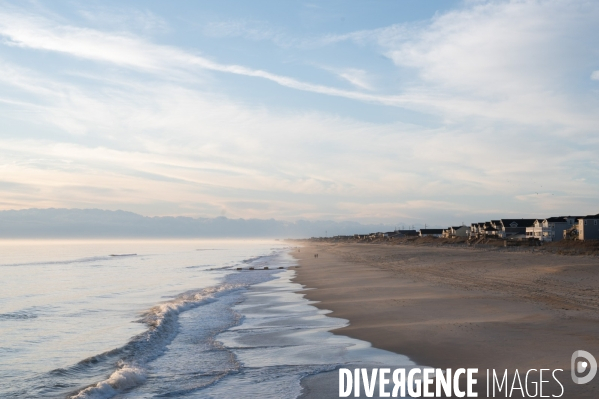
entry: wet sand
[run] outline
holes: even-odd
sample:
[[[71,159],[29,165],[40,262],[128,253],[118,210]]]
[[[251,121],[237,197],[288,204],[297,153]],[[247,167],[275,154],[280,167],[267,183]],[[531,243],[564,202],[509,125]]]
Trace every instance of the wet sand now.
[[[575,385],[570,378],[570,357],[575,350],[584,349],[599,358],[599,258],[460,248],[421,247],[406,245],[346,244],[305,244],[301,251],[292,253],[300,262],[295,281],[313,289],[305,290],[306,297],[319,302],[316,306],[333,311],[331,316],[349,319],[350,325],[334,332],[371,342],[373,346],[406,355],[421,365],[443,368],[475,367],[480,369],[478,387],[486,388],[483,374],[489,369],[525,372],[530,369],[564,369],[556,374],[566,390],[563,398],[595,398],[599,396],[599,375],[587,385]],[[336,397],[337,373],[304,379],[306,397],[323,398]],[[552,382],[544,385],[544,395],[558,394],[562,391],[550,376]],[[487,397],[483,388],[478,397]],[[511,397],[518,397],[519,390]]]

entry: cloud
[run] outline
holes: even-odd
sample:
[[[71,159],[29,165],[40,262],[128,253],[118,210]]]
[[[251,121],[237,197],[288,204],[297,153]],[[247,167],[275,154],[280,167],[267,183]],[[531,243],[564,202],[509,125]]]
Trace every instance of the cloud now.
[[[400,70],[416,70],[418,79],[406,79],[401,90],[388,94],[358,92],[309,82],[263,70],[222,63],[171,46],[157,45],[131,34],[105,32],[56,23],[50,20],[13,11],[0,14],[0,34],[6,37],[10,45],[64,53],[84,59],[106,62],[151,73],[184,77],[199,70],[205,70],[265,79],[292,89],[436,114],[450,119],[480,118],[541,126],[552,124],[566,125],[591,132],[599,121],[593,110],[599,105],[596,99],[578,97],[561,87],[576,63],[568,60],[585,58],[586,48],[558,44],[562,37],[568,35],[583,40],[599,14],[599,7],[589,4],[579,7],[570,7],[568,2],[548,1],[542,2],[520,1],[477,3],[470,7],[436,16],[428,23],[393,26],[377,30],[348,33],[329,41],[350,40],[361,43],[374,41]],[[372,89],[362,70],[351,68],[339,68],[338,76],[361,89]],[[245,24],[229,23],[219,27],[220,31],[248,31]]]
[[[319,67],[330,72],[331,72],[340,78],[348,82],[354,86],[359,89],[372,91],[374,88],[371,82],[372,79],[366,71],[362,69],[352,68],[337,68],[320,66],[322,67]]]
[[[495,120],[536,125],[558,124],[592,132],[599,121],[595,109],[599,106],[596,96],[576,90],[580,85],[574,77],[586,75],[590,65],[596,65],[596,53],[588,50],[592,45],[590,38],[598,35],[599,6],[596,2],[548,1],[488,1],[465,4],[462,8],[435,16],[431,20],[324,37],[321,44],[331,45],[343,41],[351,41],[361,46],[374,45],[393,62],[402,81],[400,96],[404,107],[441,114],[452,119],[479,117]]]
[[[225,208],[230,217],[324,218],[385,221],[391,215],[416,222],[434,208],[455,215],[506,205],[512,196],[531,192],[531,176],[537,176],[539,183],[559,188],[559,194],[583,192],[599,194],[586,183],[572,180],[571,171],[584,174],[592,168],[593,150],[575,151],[567,144],[558,148],[542,142],[541,134],[524,139],[520,131],[487,130],[486,135],[442,129],[423,129],[401,124],[383,125],[330,117],[324,114],[276,114],[266,109],[246,107],[168,82],[147,85],[131,82],[102,90],[92,88],[75,90],[67,84],[37,79],[35,85],[23,84],[22,88],[48,86],[54,90],[35,91],[41,102],[54,104],[38,109],[39,115],[59,127],[74,125],[83,127],[92,144],[77,144],[44,139],[17,138],[0,140],[0,152],[8,182],[25,182],[32,190],[13,194],[30,206],[55,206],[88,207],[98,203],[111,204],[111,209],[135,210],[140,206],[153,214],[180,214],[208,216]],[[536,203],[534,198],[518,197],[518,203]],[[243,202],[270,204],[261,209]],[[68,93],[65,98],[51,93]],[[19,81],[26,82],[29,77],[21,76]]]
[[[13,10],[0,13],[0,33],[12,50],[27,51],[33,63],[6,56],[1,62],[3,133],[0,142],[3,207],[99,207],[137,211],[155,215],[176,214],[213,217],[225,208],[229,217],[324,218],[388,222],[392,218],[413,221],[459,223],[464,215],[502,212],[517,216],[543,211],[577,213],[567,207],[570,198],[582,213],[592,213],[599,190],[596,155],[599,143],[592,133],[597,126],[596,99],[586,89],[592,60],[564,42],[564,31],[576,42],[589,27],[586,15],[564,10],[560,2],[524,2],[478,3],[421,23],[351,33],[340,39],[376,49],[387,56],[394,69],[386,75],[351,66],[343,59],[331,72],[360,89],[355,92],[243,66],[219,63],[205,55],[173,46],[160,45],[130,33],[117,33],[81,27]],[[366,122],[321,111],[304,111],[252,105],[235,98],[228,98],[198,77],[204,71],[220,72],[219,80],[231,74],[260,78],[294,89],[417,110],[432,118],[441,116],[439,124]],[[36,57],[48,52],[65,55],[67,68],[76,56],[78,73],[51,73]],[[579,74],[583,92],[570,89],[569,76]],[[386,82],[399,77],[400,85],[381,89],[371,82]],[[541,208],[534,192],[543,193],[551,205]],[[573,60],[560,57],[573,50]]]
[[[594,80],[599,80],[599,70],[595,71],[593,71],[591,75],[591,79]]]
[[[323,85],[304,82],[291,77],[279,75],[262,70],[249,68],[239,65],[220,64],[207,58],[183,51],[174,47],[153,44],[131,34],[121,34],[107,33],[87,28],[80,28],[68,25],[59,25],[45,18],[13,12],[0,13],[0,34],[8,39],[5,44],[19,47],[58,52],[85,59],[111,63],[121,66],[154,73],[188,72],[199,69],[266,79],[288,88],[357,100],[398,106],[406,101],[397,96],[375,95],[349,91]]]

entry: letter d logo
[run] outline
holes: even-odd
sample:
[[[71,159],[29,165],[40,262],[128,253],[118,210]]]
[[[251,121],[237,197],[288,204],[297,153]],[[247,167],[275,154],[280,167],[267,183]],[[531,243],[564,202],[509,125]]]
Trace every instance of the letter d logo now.
[[[571,376],[574,383],[579,384],[585,384],[591,381],[595,376],[597,372],[597,364],[596,360],[590,353],[583,350],[578,350],[573,353],[571,359]],[[575,373],[581,373],[585,372],[589,367],[589,374],[583,377],[578,377]],[[586,361],[577,361],[578,358],[584,358]]]

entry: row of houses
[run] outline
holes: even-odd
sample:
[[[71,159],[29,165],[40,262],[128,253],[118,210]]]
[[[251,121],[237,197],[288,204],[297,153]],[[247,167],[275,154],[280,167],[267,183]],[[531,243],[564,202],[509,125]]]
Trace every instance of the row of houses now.
[[[396,230],[391,232],[381,233],[359,234],[344,236],[335,236],[331,239],[344,240],[364,240],[389,239],[416,236],[425,237],[463,238],[470,240],[475,239],[493,238],[517,240],[528,240],[532,239],[546,242],[559,241],[563,239],[578,240],[590,240],[599,239],[599,214],[584,216],[566,216],[532,219],[500,219],[460,226],[451,226],[445,229]]]
[[[419,236],[419,232],[416,230],[396,230],[391,232],[382,232],[366,234],[357,234],[349,236],[340,235],[332,237],[334,239],[367,239],[390,238],[394,238],[415,236]]]
[[[453,237],[464,237],[469,239],[484,238],[519,239],[533,239],[546,242],[557,241],[564,239],[586,240],[593,239],[599,239],[599,214],[584,216],[564,216],[534,219],[500,219],[477,223],[473,223],[469,226],[453,226],[446,229],[424,229],[420,231],[420,236]]]

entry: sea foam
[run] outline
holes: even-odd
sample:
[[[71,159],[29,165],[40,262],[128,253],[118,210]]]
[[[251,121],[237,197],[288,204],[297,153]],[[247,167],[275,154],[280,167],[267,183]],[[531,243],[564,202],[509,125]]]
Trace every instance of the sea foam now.
[[[124,354],[123,358],[117,363],[117,369],[107,379],[85,388],[70,396],[73,399],[105,399],[110,398],[123,391],[134,388],[144,383],[147,377],[146,365],[161,354],[178,333],[178,317],[180,313],[214,300],[217,296],[243,287],[243,284],[223,284],[218,286],[197,290],[188,291],[179,295],[170,301],[155,306],[141,316],[143,317],[138,321],[149,326],[148,330],[136,336],[126,345],[118,350]]]

